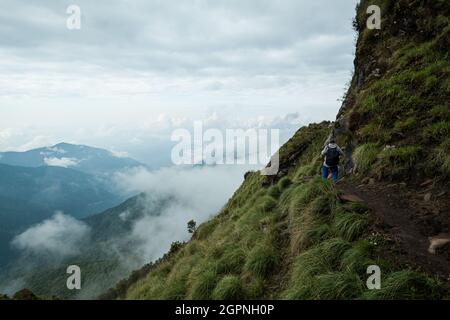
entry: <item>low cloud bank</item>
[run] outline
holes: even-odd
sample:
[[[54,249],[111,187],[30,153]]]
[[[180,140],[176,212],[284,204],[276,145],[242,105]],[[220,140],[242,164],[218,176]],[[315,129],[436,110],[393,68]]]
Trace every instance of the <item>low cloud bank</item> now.
[[[67,168],[75,166],[80,162],[77,159],[73,158],[68,158],[64,157],[60,158],[53,157],[55,158],[44,158],[44,161],[46,165],[51,166],[57,166]]]
[[[66,257],[75,255],[80,252],[80,247],[89,235],[90,231],[89,227],[82,222],[70,216],[65,215],[61,212],[57,212],[53,217],[27,229],[27,230],[14,238],[11,244],[18,249],[32,253],[53,255],[59,257]]]
[[[147,195],[143,203],[147,213],[133,224],[132,232],[129,236],[132,241],[138,244],[133,250],[135,255],[142,258],[141,263],[152,261],[162,256],[170,248],[170,244],[175,241],[183,241],[188,239],[187,222],[192,219],[200,224],[218,212],[241,183],[245,172],[251,169],[258,169],[253,166],[244,166],[237,165],[233,166],[198,167],[190,168],[176,167],[164,168],[157,171],[151,171],[141,168],[134,169],[126,173],[120,173],[116,175],[115,180],[120,189],[124,192],[129,193],[145,192]],[[162,210],[159,215],[153,215],[155,199],[172,199]]]
[[[11,293],[31,284],[30,277],[35,271],[35,266],[46,266],[51,269],[63,265],[69,261],[91,262],[97,259],[105,259],[117,264],[114,269],[108,270],[108,276],[102,275],[103,270],[98,270],[98,275],[94,276],[95,280],[90,280],[74,298],[90,299],[97,296],[134,270],[163,256],[169,249],[172,242],[189,240],[190,235],[187,229],[187,222],[193,219],[199,225],[219,212],[242,182],[246,171],[260,169],[254,166],[244,165],[222,166],[184,167],[172,167],[151,171],[141,167],[118,173],[113,177],[113,185],[124,194],[133,195],[144,193],[139,199],[137,208],[126,208],[118,215],[120,223],[131,223],[130,230],[123,234],[115,234],[113,230],[98,242],[94,242],[96,229],[92,229],[84,222],[59,212],[51,218],[33,226],[14,238],[12,246],[20,250],[25,263],[25,269],[20,269],[7,281],[2,284],[1,291]],[[139,215],[135,215],[136,209]]]

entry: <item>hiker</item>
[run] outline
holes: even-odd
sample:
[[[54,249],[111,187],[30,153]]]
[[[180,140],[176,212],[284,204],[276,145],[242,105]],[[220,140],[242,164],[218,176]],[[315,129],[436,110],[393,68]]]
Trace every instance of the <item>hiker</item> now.
[[[331,171],[332,179],[335,184],[338,177],[338,167],[341,154],[343,156],[345,155],[337,144],[336,145],[335,139],[331,138],[321,153],[322,157],[324,157],[324,162],[322,168],[322,178],[327,179],[330,171]]]

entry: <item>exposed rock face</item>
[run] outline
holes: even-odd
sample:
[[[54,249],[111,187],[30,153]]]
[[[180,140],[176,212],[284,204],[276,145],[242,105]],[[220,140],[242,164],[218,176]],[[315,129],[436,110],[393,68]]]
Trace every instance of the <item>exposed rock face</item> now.
[[[330,135],[336,138],[346,155],[344,166],[346,174],[354,172],[355,164],[352,160],[353,151],[360,145],[368,142],[366,138],[361,136],[361,129],[366,125],[373,124],[380,113],[392,113],[392,117],[385,117],[393,122],[388,124],[385,119],[379,120],[383,125],[370,134],[383,136],[387,141],[373,139],[369,142],[382,143],[393,143],[398,142],[399,145],[412,144],[422,137],[410,137],[403,127],[394,128],[395,121],[400,122],[405,120],[406,115],[417,119],[417,126],[427,125],[426,120],[422,120],[419,112],[440,104],[448,106],[449,99],[448,90],[438,88],[446,78],[446,71],[441,76],[437,70],[425,75],[429,79],[440,79],[428,92],[421,89],[425,86],[425,78],[411,86],[413,79],[418,79],[414,72],[426,69],[430,69],[432,64],[440,60],[441,56],[434,62],[421,57],[419,47],[428,46],[433,50],[423,53],[425,57],[443,53],[448,53],[450,49],[450,30],[448,22],[450,11],[450,6],[442,1],[430,1],[425,3],[411,0],[387,1],[374,1],[362,0],[358,6],[354,27],[358,34],[354,64],[354,72],[348,91],[345,96],[332,128]],[[380,86],[380,82],[392,81],[404,69],[412,71],[411,75],[406,74],[396,83],[396,87],[390,100],[383,101],[389,94],[383,94],[376,98],[373,95],[373,86],[383,87],[380,91],[387,92],[389,88]],[[381,30],[369,30],[366,25],[367,16],[366,7],[374,4],[381,7]],[[399,104],[399,109],[403,108],[404,112],[392,112],[388,110],[394,108],[389,101]],[[373,99],[373,105],[369,107],[372,111],[368,113],[365,106],[369,97]],[[399,63],[399,57],[405,57],[413,56],[407,64],[403,62]],[[413,103],[407,99],[420,101],[420,106],[414,110]],[[388,131],[387,126],[391,126]]]
[[[271,185],[277,182],[282,178],[286,176],[298,163],[302,154],[310,147],[310,144],[317,144],[318,134],[317,136],[318,131],[326,132],[328,128],[332,127],[332,123],[325,121],[319,124],[311,124],[306,128],[304,128],[304,133],[296,144],[296,148],[292,149],[285,148],[281,148],[279,154],[279,169],[277,173],[278,174],[265,176],[265,178],[261,184],[265,187]],[[293,144],[293,138],[291,138],[286,145]],[[271,162],[267,165],[270,166]]]

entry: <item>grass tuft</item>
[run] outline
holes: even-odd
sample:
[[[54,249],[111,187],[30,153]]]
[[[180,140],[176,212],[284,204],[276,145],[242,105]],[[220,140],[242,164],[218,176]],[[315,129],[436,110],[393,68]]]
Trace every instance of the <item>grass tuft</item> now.
[[[370,171],[373,165],[377,159],[378,154],[380,149],[378,145],[374,143],[368,143],[357,147],[353,154],[353,160],[356,166],[358,172],[364,174]]]
[[[283,177],[278,183],[278,185],[281,191],[282,191],[288,188],[292,183],[291,179],[288,177]]]
[[[366,299],[427,299],[425,300],[441,299],[444,293],[443,288],[439,282],[424,275],[413,271],[403,270],[390,274],[384,281],[382,280],[380,290],[371,290],[364,293],[362,297]]]
[[[329,240],[322,242],[319,246],[321,250],[321,255],[325,260],[328,264],[328,265],[332,267],[336,267],[339,263],[340,259],[344,252],[351,248],[351,244],[347,241],[340,238],[334,238]]]
[[[362,240],[353,244],[351,248],[344,252],[341,259],[340,269],[344,271],[357,273],[358,274],[365,274],[368,266],[375,263],[372,257],[374,250],[374,245],[370,242],[366,240]]]
[[[278,257],[276,252],[274,248],[269,244],[262,244],[256,246],[250,253],[248,257],[247,261],[245,265],[245,270],[260,278],[265,278],[272,272],[276,265],[278,261]]]
[[[337,235],[348,241],[353,241],[359,238],[367,229],[368,223],[368,219],[367,215],[363,215],[358,213],[348,212],[343,212],[336,215],[334,225],[335,230]]]
[[[237,248],[233,248],[226,251],[218,262],[217,265],[217,274],[240,274],[245,264],[246,259],[246,255],[243,249]]]
[[[195,232],[194,237],[198,239],[204,239],[208,237],[214,231],[218,224],[218,220],[216,219],[212,219],[200,225],[196,231]]]
[[[277,204],[276,200],[273,197],[269,196],[264,196],[261,201],[260,207],[264,212],[268,212],[275,208]]]
[[[217,273],[214,267],[206,266],[205,270],[202,268],[196,272],[194,271],[190,276],[192,280],[190,296],[190,299],[197,300],[209,300],[216,285],[218,280]]]
[[[422,152],[422,148],[418,146],[403,146],[405,147],[390,148],[386,149],[381,152],[379,157],[383,168],[384,176],[388,173],[392,175],[400,175],[408,173],[416,164]]]
[[[320,300],[345,300],[357,298],[361,295],[365,287],[363,282],[357,274],[349,272],[334,272],[318,276],[315,278],[314,289],[312,298]]]
[[[281,191],[278,185],[274,185],[270,187],[268,191],[268,195],[271,197],[275,198],[276,199],[281,195]]]
[[[240,278],[236,276],[232,275],[225,275],[219,282],[214,290],[212,295],[213,299],[218,300],[239,300],[244,297],[244,293],[241,282]]]

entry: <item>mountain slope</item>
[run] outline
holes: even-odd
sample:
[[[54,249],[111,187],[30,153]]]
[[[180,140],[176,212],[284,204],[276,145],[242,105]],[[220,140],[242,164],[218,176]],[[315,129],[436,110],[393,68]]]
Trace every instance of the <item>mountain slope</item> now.
[[[53,254],[37,254],[33,252],[25,252],[9,265],[9,269],[4,275],[0,282],[0,287],[9,287],[11,283],[18,283],[16,290],[26,287],[42,297],[49,297],[56,296],[60,298],[71,299],[77,298],[86,299],[92,298],[103,292],[132,270],[142,264],[142,259],[136,250],[129,250],[141,245],[138,238],[131,236],[135,223],[141,218],[158,216],[172,199],[168,198],[150,199],[144,193],[127,200],[121,204],[98,214],[90,216],[80,221],[90,230],[89,238],[84,241],[83,245],[76,254],[60,258]],[[67,265],[77,264],[83,272],[83,285],[81,291],[71,291],[66,288],[66,282],[67,276],[66,271]]]
[[[280,150],[281,171],[274,177],[264,177],[255,172],[246,174],[246,180],[216,217],[200,226],[189,243],[175,245],[163,259],[136,272],[101,297],[105,299],[258,299],[277,298],[300,299],[438,299],[450,297],[445,272],[450,273],[446,264],[434,269],[433,265],[446,259],[421,251],[421,259],[398,251],[409,236],[418,235],[426,239],[426,231],[448,232],[448,196],[432,198],[439,211],[426,219],[437,229],[419,229],[415,224],[420,210],[412,212],[413,227],[400,225],[395,207],[391,205],[389,184],[397,191],[406,186],[408,192],[402,195],[407,201],[410,192],[414,195],[420,194],[427,180],[432,179],[432,195],[436,192],[434,185],[448,195],[449,105],[449,7],[447,1],[387,0],[361,1],[354,24],[359,33],[355,61],[355,72],[343,105],[330,131],[328,123],[301,128]],[[349,175],[335,187],[317,176],[321,165],[320,151],[329,135],[336,137],[346,152],[345,168]],[[383,21],[381,30],[368,30],[365,25],[367,7],[372,4],[381,5]],[[369,290],[366,285],[369,265],[379,265],[382,275],[381,290]],[[367,183],[377,188],[378,205],[366,200],[371,197]],[[360,189],[362,200],[354,194],[341,194]],[[405,235],[399,242],[391,237],[399,232]],[[392,230],[389,221],[398,227]],[[426,250],[422,245],[417,250]],[[428,197],[417,203],[422,204]]]
[[[102,181],[91,175],[70,169],[58,167],[36,167],[38,168],[11,166],[0,164],[0,195],[14,200],[19,204],[24,202],[34,206],[40,207],[44,205],[49,210],[48,214],[52,215],[55,210],[63,210],[67,213],[76,217],[81,217],[98,212],[117,204],[118,197],[110,192],[106,184]],[[24,222],[19,217],[15,217],[18,223]],[[27,214],[25,210],[23,213]]]
[[[363,1],[354,24],[359,31],[355,62],[355,73],[339,114],[334,132],[350,154],[352,151],[354,156],[347,159],[347,169],[353,168],[355,172],[381,179],[410,179],[419,181],[425,177],[444,177],[450,174],[449,141],[450,127],[450,61],[449,57],[450,41],[450,7],[447,1],[373,1],[382,7],[382,30],[370,30],[365,27],[365,10],[369,2]]]
[[[23,152],[6,152],[0,153],[0,224],[0,266],[3,266],[13,259],[15,254],[11,247],[10,243],[13,238],[28,227],[50,217],[58,210],[76,218],[82,218],[102,211],[117,205],[124,200],[124,196],[112,188],[112,184],[108,182],[114,172],[140,166],[139,162],[129,158],[119,157],[108,151],[101,149],[84,146],[62,143],[51,147],[41,148]]]
[[[91,175],[70,169],[58,167],[23,167],[0,164],[0,236],[2,240],[0,244],[0,265],[3,266],[12,259],[14,253],[10,246],[11,239],[30,226],[46,219],[55,214],[55,211],[62,211],[66,214],[77,218],[81,218],[101,211],[116,205],[122,201],[122,196],[111,193],[108,185],[101,180]]]
[[[136,160],[126,157],[118,156],[107,150],[80,145],[76,145],[65,143],[61,143],[54,146],[35,149],[24,152],[4,152],[0,153],[0,163],[18,166],[30,167],[51,166],[57,166],[75,169],[90,174],[108,174],[129,168],[144,166]]]
[[[17,235],[18,231],[27,226],[43,220],[49,216],[49,212],[48,208],[33,205],[24,200],[18,201],[17,199],[0,196],[0,222],[1,220],[0,229],[0,266],[4,266],[7,262],[12,260],[15,254],[13,250],[11,250],[10,245],[11,240]]]

